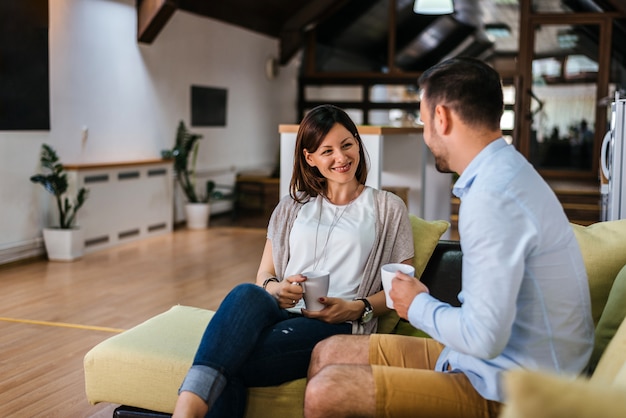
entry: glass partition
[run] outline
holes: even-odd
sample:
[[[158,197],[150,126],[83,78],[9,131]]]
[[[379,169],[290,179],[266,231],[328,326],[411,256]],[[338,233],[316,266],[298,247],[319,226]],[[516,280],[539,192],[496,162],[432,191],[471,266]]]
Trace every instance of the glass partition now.
[[[594,130],[597,98],[598,46],[590,40],[598,35],[598,25],[541,25],[536,28],[532,67],[531,114],[532,121],[530,143],[530,160],[536,167],[544,169],[590,170],[592,166],[594,143]]]

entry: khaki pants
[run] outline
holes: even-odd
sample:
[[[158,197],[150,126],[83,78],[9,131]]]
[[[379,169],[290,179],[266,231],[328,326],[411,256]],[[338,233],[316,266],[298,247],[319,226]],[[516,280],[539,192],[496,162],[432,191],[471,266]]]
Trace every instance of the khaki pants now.
[[[434,371],[436,362],[444,346],[433,339],[384,334],[372,334],[370,339],[369,360],[372,367],[376,388],[376,416],[393,418],[406,417],[473,417],[489,418],[498,416],[501,404],[497,402],[487,400],[480,396],[463,373],[444,373]]]

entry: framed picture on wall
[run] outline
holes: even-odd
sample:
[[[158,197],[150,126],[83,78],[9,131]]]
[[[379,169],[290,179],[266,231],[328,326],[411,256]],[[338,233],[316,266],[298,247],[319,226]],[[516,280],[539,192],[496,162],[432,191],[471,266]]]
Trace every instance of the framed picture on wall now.
[[[50,130],[49,58],[48,43],[48,0],[31,0],[27,1],[0,1],[0,131],[9,130]]]
[[[226,126],[227,118],[227,90],[222,88],[197,86],[191,85],[191,125],[198,127],[222,127]]]

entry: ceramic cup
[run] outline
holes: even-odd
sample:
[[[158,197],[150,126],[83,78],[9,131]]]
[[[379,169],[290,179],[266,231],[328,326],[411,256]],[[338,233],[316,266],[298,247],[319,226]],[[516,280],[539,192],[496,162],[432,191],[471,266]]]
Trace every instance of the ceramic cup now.
[[[381,266],[381,275],[382,283],[386,298],[386,304],[389,309],[394,309],[393,302],[389,295],[389,293],[392,287],[392,281],[395,276],[397,271],[399,271],[410,276],[414,276],[415,270],[413,266],[405,264],[399,263],[392,263]]]
[[[325,305],[322,304],[317,300],[321,297],[327,296],[329,285],[329,271],[318,270],[314,271],[308,271],[301,274],[308,279],[302,283],[304,295],[303,296],[305,304],[307,310],[314,311],[318,311],[323,309]]]

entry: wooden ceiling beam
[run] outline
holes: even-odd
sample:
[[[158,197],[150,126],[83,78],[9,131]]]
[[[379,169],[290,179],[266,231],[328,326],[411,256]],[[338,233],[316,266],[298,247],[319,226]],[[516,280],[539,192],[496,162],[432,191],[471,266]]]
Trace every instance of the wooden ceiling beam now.
[[[626,15],[626,3],[622,0],[608,0],[608,2],[612,4],[618,12],[619,12],[624,15]]]
[[[279,61],[280,65],[286,65],[289,61],[303,46],[305,33],[314,28],[320,21],[336,12],[347,4],[349,0],[318,0],[314,1],[305,2],[301,9],[287,20],[281,29],[279,37]]]
[[[178,7],[177,1],[173,0],[137,0],[137,26],[138,30],[137,35],[138,42],[145,43],[152,43],[171,17]]]

